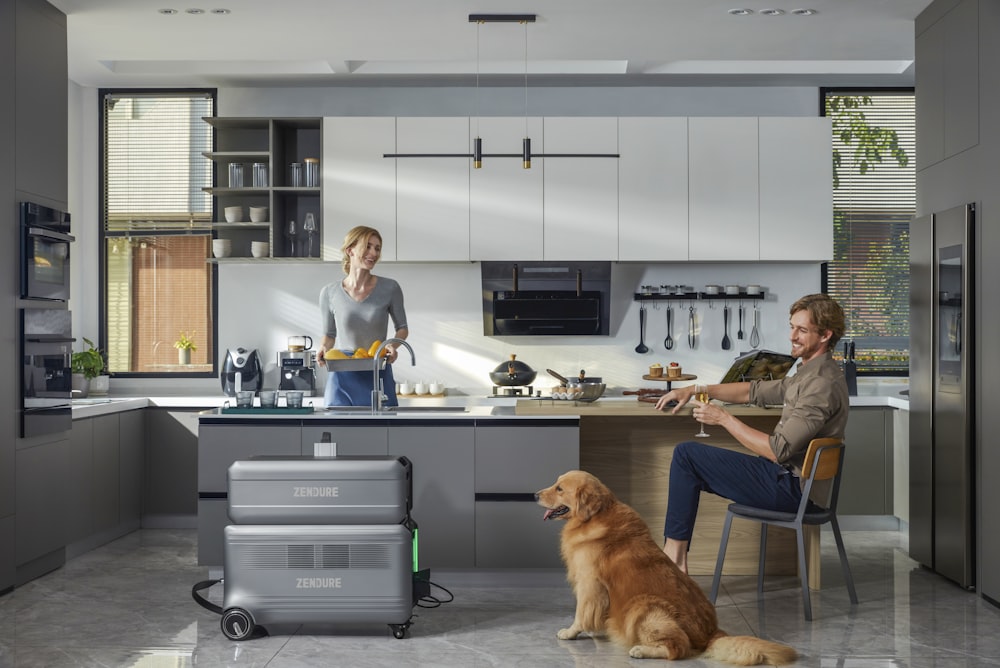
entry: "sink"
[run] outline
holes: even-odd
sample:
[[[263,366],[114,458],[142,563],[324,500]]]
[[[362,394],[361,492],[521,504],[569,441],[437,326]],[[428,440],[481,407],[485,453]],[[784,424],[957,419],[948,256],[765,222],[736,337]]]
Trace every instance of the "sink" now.
[[[377,415],[383,415],[381,416],[405,413],[465,413],[469,411],[466,407],[446,406],[398,406],[383,408],[382,412]],[[370,408],[354,406],[333,406],[324,408],[323,411],[328,414],[355,415],[373,415]]]

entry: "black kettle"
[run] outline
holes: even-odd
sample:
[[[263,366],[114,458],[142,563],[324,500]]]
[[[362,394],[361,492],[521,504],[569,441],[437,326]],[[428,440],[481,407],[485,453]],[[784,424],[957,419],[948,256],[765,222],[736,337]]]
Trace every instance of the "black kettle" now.
[[[538,373],[529,366],[523,362],[516,360],[516,354],[511,354],[509,360],[500,364],[490,373],[490,377],[494,385],[511,387],[516,386],[523,386],[530,385],[535,379]]]

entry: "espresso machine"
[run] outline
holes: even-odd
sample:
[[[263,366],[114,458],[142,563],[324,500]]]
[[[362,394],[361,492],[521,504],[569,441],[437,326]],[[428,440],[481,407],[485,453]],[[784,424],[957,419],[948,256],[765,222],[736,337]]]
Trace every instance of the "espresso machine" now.
[[[288,349],[277,353],[277,363],[279,375],[279,391],[292,390],[300,390],[305,392],[307,396],[315,396],[316,380],[315,354],[312,350],[312,337],[302,335],[288,337]]]

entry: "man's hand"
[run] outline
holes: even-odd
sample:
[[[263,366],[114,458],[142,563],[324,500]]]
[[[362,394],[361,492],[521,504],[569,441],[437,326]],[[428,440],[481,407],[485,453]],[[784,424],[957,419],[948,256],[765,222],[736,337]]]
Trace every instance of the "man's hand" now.
[[[660,397],[655,406],[656,409],[662,411],[669,407],[669,402],[674,401],[676,402],[671,411],[674,414],[691,400],[694,394],[695,386],[693,385],[672,390]]]

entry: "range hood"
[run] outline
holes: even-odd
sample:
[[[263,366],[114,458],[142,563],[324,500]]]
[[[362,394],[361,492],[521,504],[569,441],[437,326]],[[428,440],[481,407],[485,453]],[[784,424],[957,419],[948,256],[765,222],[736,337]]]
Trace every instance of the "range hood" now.
[[[484,335],[492,336],[609,335],[611,262],[481,262],[482,282]]]

